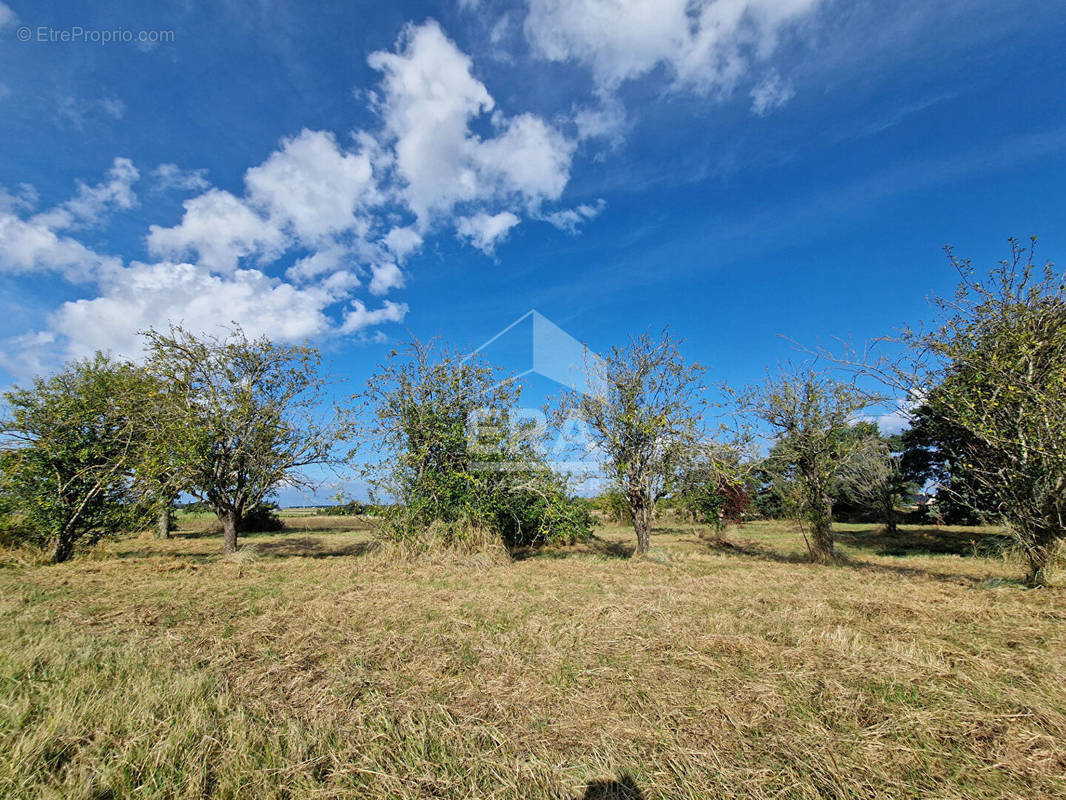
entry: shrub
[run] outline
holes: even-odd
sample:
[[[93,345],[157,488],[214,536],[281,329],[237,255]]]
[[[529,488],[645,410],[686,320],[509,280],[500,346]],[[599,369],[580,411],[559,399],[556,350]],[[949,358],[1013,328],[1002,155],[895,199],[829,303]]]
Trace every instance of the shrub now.
[[[278,506],[273,503],[259,503],[244,514],[240,526],[240,532],[249,533],[276,532],[284,529],[284,524],[278,513]]]

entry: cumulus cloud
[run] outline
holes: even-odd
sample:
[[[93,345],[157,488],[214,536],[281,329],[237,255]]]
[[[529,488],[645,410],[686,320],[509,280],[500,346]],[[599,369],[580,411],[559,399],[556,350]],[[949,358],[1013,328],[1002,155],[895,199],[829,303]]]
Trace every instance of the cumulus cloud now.
[[[388,293],[392,289],[404,287],[405,282],[403,274],[396,264],[391,262],[386,262],[373,266],[372,271],[372,278],[369,288],[372,294],[381,295]]]
[[[623,0],[530,0],[524,31],[535,53],[551,61],[577,61],[589,65],[601,91],[610,92],[626,81],[636,79],[662,67],[676,85],[705,94],[728,94],[777,48],[780,39],[789,27],[815,10],[824,0]]]
[[[369,311],[362,301],[357,300],[352,303],[352,309],[346,313],[341,329],[345,333],[354,333],[385,322],[402,322],[409,310],[408,304],[385,300],[381,307]]]
[[[196,253],[201,265],[228,273],[236,269],[239,259],[251,256],[261,259],[276,257],[284,250],[285,238],[281,230],[230,193],[220,189],[212,189],[182,203],[185,210],[181,223],[174,227],[166,228],[155,225],[150,226],[147,242],[149,251],[153,256],[182,258],[192,252]]]
[[[13,195],[4,190],[0,191],[0,272],[15,273],[46,272],[57,273],[72,281],[85,281],[102,268],[120,263],[117,258],[97,253],[70,236],[65,232],[98,224],[112,211],[132,208],[138,201],[131,185],[139,179],[139,173],[129,159],[116,157],[105,181],[94,185],[77,182],[77,193],[70,199],[50,209],[25,218],[21,215],[32,209],[37,200],[36,193],[31,186],[22,185],[18,194]]]
[[[266,335],[281,341],[298,341],[328,332],[333,325],[323,310],[337,299],[322,288],[301,289],[253,269],[239,270],[228,276],[220,276],[204,267],[187,263],[162,262],[153,264],[134,262],[128,266],[106,270],[100,282],[100,296],[65,303],[52,315],[50,328],[69,342],[66,355],[73,357],[89,354],[98,349],[135,357],[141,352],[140,330],[176,323],[197,331],[214,330],[237,321],[250,336]]]
[[[0,272],[14,273],[53,272],[61,274],[69,280],[78,282],[86,280],[102,266],[118,263],[118,259],[97,253],[69,236],[60,235],[47,225],[39,221],[21,219],[13,213],[0,213]]]
[[[411,227],[397,227],[389,231],[384,240],[385,246],[395,257],[401,261],[421,247],[424,238]]]
[[[471,132],[471,122],[495,109],[495,102],[482,82],[473,75],[471,59],[447,38],[437,23],[432,22],[405,28],[395,51],[373,53],[367,62],[383,73],[382,92],[378,105],[385,127],[385,136],[395,153],[395,171],[400,184],[399,197],[417,218],[420,230],[426,230],[437,216],[449,214],[457,204],[509,201],[536,208],[545,199],[557,199],[568,179],[573,146],[559,131],[530,113],[509,118],[498,112],[490,118],[499,134],[485,140]]]
[[[129,158],[114,158],[107,181],[91,186],[78,180],[76,196],[53,209],[36,216],[34,221],[54,230],[96,224],[110,211],[131,209],[138,201],[132,185],[141,175]]]
[[[482,213],[460,219],[457,228],[459,236],[487,254],[493,254],[496,244],[505,238],[511,229],[519,223],[519,218],[511,212],[502,212],[495,215],[490,215]]]
[[[33,215],[36,199],[32,191],[0,192],[0,270],[12,273],[49,272],[96,284],[94,296],[64,303],[47,318],[47,328],[7,340],[5,363],[31,365],[102,349],[129,356],[140,352],[139,330],[178,322],[195,331],[238,323],[252,335],[263,334],[280,341],[342,335],[377,338],[366,329],[403,321],[408,305],[389,299],[372,309],[354,295],[358,289],[380,297],[405,286],[404,267],[431,235],[451,233],[490,256],[523,217],[547,220],[568,231],[599,211],[589,205],[545,214],[543,206],[559,201],[567,184],[577,143],[553,123],[531,113],[501,111],[474,69],[473,61],[433,21],[406,27],[392,50],[372,53],[367,62],[381,74],[378,90],[368,94],[380,127],[354,132],[342,142],[332,131],[303,130],[280,141],[276,149],[245,172],[242,188],[212,187],[204,170],[187,170],[167,161],[150,171],[152,191],[189,191],[179,219],[149,225],[144,241],[152,263],[101,255],[77,240],[76,233],[104,221],[109,214],[134,208],[139,170],[126,158],[116,159],[103,182],[78,184],[70,200]],[[88,105],[64,101],[61,111],[80,125],[87,109],[118,118],[124,109],[111,100]],[[583,128],[589,136],[596,123],[587,120]]]
[[[248,170],[245,179],[250,204],[262,208],[280,226],[290,229],[297,239],[308,245],[314,245],[331,235],[351,229],[357,222],[355,215],[358,209],[375,201],[376,195],[369,156],[364,153],[345,153],[340,148],[331,132],[303,130],[298,136],[282,141],[282,148],[274,153],[261,165]]]

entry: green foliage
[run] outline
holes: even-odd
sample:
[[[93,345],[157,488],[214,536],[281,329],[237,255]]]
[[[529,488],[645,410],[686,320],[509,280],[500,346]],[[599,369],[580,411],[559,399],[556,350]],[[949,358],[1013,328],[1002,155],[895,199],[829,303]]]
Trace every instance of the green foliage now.
[[[927,334],[908,334],[907,341],[919,352],[933,358],[922,362],[915,377],[929,390],[923,399],[932,416],[962,433],[955,462],[979,490],[973,497],[994,497],[995,510],[1010,527],[1028,560],[1030,583],[1045,584],[1049,562],[1066,534],[1066,357],[1066,281],[1049,263],[1041,269],[1033,265],[1033,249],[1011,240],[1011,257],[992,269],[986,281],[978,280],[970,263],[947,254],[963,278],[953,299],[936,301],[941,315],[939,326]]]
[[[151,433],[140,475],[146,476],[150,493],[158,495],[160,485],[173,492],[186,491],[209,505],[223,523],[226,552],[236,550],[236,535],[245,516],[281,485],[311,486],[299,469],[310,465],[336,462],[335,446],[350,435],[352,425],[343,410],[326,407],[325,381],[319,373],[320,355],[311,347],[278,345],[265,338],[249,339],[238,327],[225,338],[195,335],[177,326],[167,333],[147,331],[147,373],[160,389],[145,409],[145,429]]]
[[[879,398],[852,383],[843,381],[828,373],[817,371],[808,364],[795,368],[783,368],[777,376],[769,375],[762,385],[752,386],[739,393],[738,404],[741,410],[761,421],[777,441],[759,468],[769,481],[768,488],[784,513],[799,518],[810,533],[807,543],[812,559],[828,563],[835,557],[832,524],[833,494],[845,467],[861,448],[862,438],[851,425],[857,413],[874,403]]]
[[[261,502],[244,513],[239,526],[239,532],[248,533],[276,532],[284,529],[284,523],[278,513],[279,509],[275,503]]]
[[[631,521],[629,514],[629,505],[625,494],[620,490],[613,488],[609,488],[590,500],[590,507],[594,510],[598,511],[608,520],[619,523]]]
[[[544,465],[532,426],[519,424],[513,417],[521,386],[478,357],[467,357],[445,347],[413,340],[405,352],[394,351],[369,382],[362,398],[368,416],[365,439],[379,446],[383,459],[366,471],[377,493],[388,495],[398,502],[386,512],[383,536],[418,550],[440,543],[447,547],[471,548],[493,539],[512,547],[574,541],[590,534],[587,516],[571,499],[564,482]]]
[[[595,444],[604,456],[614,488],[624,494],[637,539],[635,556],[645,553],[650,545],[650,526],[657,502],[668,496],[687,451],[701,440],[704,401],[702,379],[705,369],[699,364],[687,364],[679,351],[680,343],[665,329],[658,337],[646,333],[632,340],[628,346],[615,346],[600,358],[590,356],[585,366],[591,390],[587,393],[572,391],[564,394],[555,411],[556,420],[563,421],[573,413],[586,424]]]
[[[2,423],[3,442],[0,457],[5,503],[8,508],[9,532],[49,548],[52,562],[67,561],[79,540],[93,541],[141,521],[132,488],[132,472],[141,453],[142,438],[129,410],[143,400],[145,384],[141,372],[131,365],[97,354],[94,358],[71,363],[52,377],[35,379],[31,389],[16,388],[5,394],[9,413]]]
[[[714,525],[719,531],[729,524],[740,524],[751,505],[751,498],[744,486],[745,471],[742,466],[738,453],[733,449],[706,444],[692,449],[689,456],[683,463],[675,480],[671,498],[672,504],[683,516],[694,522]]]
[[[980,482],[967,465],[971,461],[966,454],[977,449],[978,444],[965,429],[951,423],[937,414],[929,406],[923,405],[913,411],[911,425],[902,435],[901,471],[908,480],[919,486],[930,484],[936,489],[935,508],[929,510],[936,515],[930,520],[952,525],[977,525],[994,521],[998,517],[996,495]]]
[[[360,516],[368,513],[370,506],[353,499],[346,502],[323,507],[321,513],[326,516]]]

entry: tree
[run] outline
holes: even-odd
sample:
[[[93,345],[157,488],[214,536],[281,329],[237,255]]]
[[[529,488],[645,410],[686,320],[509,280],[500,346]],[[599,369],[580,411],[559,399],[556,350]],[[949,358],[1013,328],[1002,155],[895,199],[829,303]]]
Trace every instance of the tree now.
[[[99,353],[92,358],[71,363],[51,377],[34,379],[32,389],[14,389],[4,394],[10,412],[0,425],[2,440],[0,459],[6,494],[29,537],[47,546],[52,563],[67,561],[73,554],[75,545],[81,539],[93,540],[114,533],[132,522],[135,495],[132,489],[132,472],[141,455],[142,436],[130,412],[143,400],[146,383],[140,370],[128,363],[115,361]]]
[[[758,419],[768,427],[769,433],[777,441],[762,466],[779,485],[778,492],[790,506],[788,492],[795,504],[795,513],[811,532],[808,539],[804,533],[812,560],[830,564],[834,559],[834,540],[832,528],[833,486],[861,446],[861,439],[852,434],[851,428],[857,414],[875,402],[877,398],[853,383],[843,382],[823,371],[817,371],[810,365],[782,368],[778,375],[768,375],[763,384],[748,387],[736,394],[739,410]]]
[[[713,524],[719,533],[729,524],[740,524],[752,501],[745,487],[749,464],[742,462],[738,450],[718,443],[706,442],[690,449],[680,464],[671,495],[671,499],[680,512],[696,523]]]
[[[665,330],[656,338],[646,333],[634,339],[625,347],[616,346],[600,359],[589,359],[587,365],[589,393],[571,391],[563,395],[554,414],[561,420],[572,412],[585,422],[595,443],[605,458],[610,479],[625,495],[637,540],[634,556],[644,555],[650,547],[650,527],[656,503],[669,493],[686,451],[700,441],[704,402],[701,381],[705,369],[697,364],[686,364],[678,349],[680,342]]]
[[[319,372],[320,356],[314,347],[277,345],[266,338],[250,339],[237,327],[225,337],[198,336],[182,328],[173,326],[167,333],[148,330],[146,371],[160,388],[144,410],[146,429],[152,432],[141,472],[175,491],[186,491],[206,503],[217,515],[223,527],[225,553],[235,552],[243,518],[282,485],[310,486],[312,482],[299,471],[306,466],[339,463],[335,447],[352,434],[350,415],[327,402],[325,381]]]
[[[926,405],[920,405],[910,412],[910,425],[901,435],[901,449],[900,466],[902,473],[907,480],[919,486],[930,484],[935,492],[935,509],[938,519],[948,524],[961,525],[976,525],[998,518],[997,499],[975,479],[966,454],[977,447],[978,443],[966,430],[943,419]]]
[[[364,439],[377,444],[381,459],[366,469],[375,488],[398,502],[389,509],[383,528],[384,536],[420,551],[439,544],[449,547],[473,548],[485,544],[485,535],[512,547],[569,541],[589,535],[588,509],[572,500],[565,482],[547,467],[538,449],[535,427],[514,416],[522,386],[482,358],[463,354],[436,341],[424,343],[414,338],[404,351],[394,351],[371,379],[360,399],[367,415]]]
[[[1041,269],[1033,264],[1035,238],[1029,248],[1012,239],[1010,257],[991,270],[986,281],[978,280],[970,261],[957,258],[948,247],[947,254],[962,278],[954,299],[937,299],[938,325],[927,333],[907,332],[903,338],[915,357],[909,369],[892,373],[898,382],[921,388],[928,413],[960,433],[958,461],[978,490],[976,496],[994,497],[996,513],[1009,527],[1028,563],[1027,582],[1034,586],[1046,584],[1052,557],[1066,535],[1066,283],[1049,262]]]
[[[875,512],[883,524],[887,533],[896,534],[898,525],[898,508],[910,490],[912,485],[904,473],[901,465],[902,455],[889,439],[882,437],[873,423],[864,423],[873,429],[859,436],[854,455],[845,463],[841,477],[844,490],[850,499]]]

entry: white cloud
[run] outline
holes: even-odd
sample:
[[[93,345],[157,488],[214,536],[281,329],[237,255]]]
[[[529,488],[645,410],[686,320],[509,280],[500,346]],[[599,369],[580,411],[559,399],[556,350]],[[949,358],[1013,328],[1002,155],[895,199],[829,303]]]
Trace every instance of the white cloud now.
[[[817,8],[823,0],[589,0],[528,0],[529,12],[525,25],[526,36],[537,55],[552,61],[577,61],[589,65],[601,90],[608,91],[659,68],[665,68],[675,83],[698,92],[728,94],[752,70],[755,63],[770,57],[787,28]]]
[[[784,105],[795,96],[795,92],[791,84],[783,81],[777,73],[773,72],[757,85],[753,89],[751,93],[752,101],[752,113],[758,116],[765,116],[775,109]]]
[[[562,209],[545,215],[544,220],[561,230],[573,234],[577,233],[581,224],[594,218],[600,214],[606,205],[604,199],[599,199],[593,204],[581,204],[571,209]]]
[[[613,95],[602,94],[597,106],[578,108],[574,114],[574,122],[577,129],[577,137],[579,141],[591,139],[605,139],[613,148],[620,145],[628,124],[624,107]]]
[[[370,158],[365,153],[355,154],[342,152],[331,132],[305,130],[297,136],[283,141],[281,150],[275,152],[261,165],[248,170],[245,176],[249,203],[262,208],[280,225],[291,229],[297,238],[306,244],[316,244],[331,235],[349,230],[356,225],[355,213],[361,207],[376,201]]]
[[[409,208],[425,222],[433,211],[448,211],[457,201],[474,198],[479,190],[477,174],[467,155],[471,142],[468,124],[470,119],[493,108],[494,102],[483,84],[471,75],[471,60],[449,41],[434,21],[421,26],[407,26],[398,45],[400,52],[375,52],[367,59],[370,66],[384,73],[381,109],[388,135],[395,140],[396,169],[405,185],[402,194]]]
[[[384,240],[386,246],[393,255],[401,261],[421,247],[424,238],[411,227],[398,227],[389,231]]]
[[[559,196],[568,179],[573,146],[562,134],[536,116],[525,114],[510,118],[498,113],[491,118],[500,135],[485,140],[470,131],[470,122],[495,109],[495,102],[482,82],[472,75],[472,60],[444,35],[438,24],[432,21],[419,26],[406,27],[394,52],[375,52],[367,63],[384,74],[379,108],[385,125],[385,137],[395,150],[395,173],[401,184],[398,195],[417,218],[421,230],[427,229],[435,217],[450,214],[455,205],[476,202],[483,204],[511,196],[530,207]]]
[[[388,322],[398,323],[403,321],[409,310],[407,303],[397,303],[389,300],[385,300],[382,307],[369,311],[363,302],[356,300],[352,304],[352,309],[346,315],[341,328],[342,333],[353,333],[364,330],[366,328]]]
[[[69,200],[51,210],[38,215],[32,220],[52,229],[60,229],[97,224],[109,210],[128,210],[137,204],[137,197],[131,186],[140,178],[139,172],[129,158],[114,158],[107,181],[91,186],[77,181],[77,194]]]
[[[141,353],[142,341],[137,331],[176,323],[197,331],[214,330],[236,322],[251,336],[265,335],[279,341],[298,341],[329,332],[333,324],[324,310],[338,299],[321,288],[301,289],[268,276],[257,270],[239,270],[228,276],[220,276],[203,267],[186,263],[168,263],[145,264],[134,262],[130,266],[108,270],[101,281],[99,297],[64,303],[51,317],[51,329],[67,339],[67,357],[79,357],[99,349],[134,358]]]
[[[300,282],[306,282],[319,277],[323,274],[340,270],[352,258],[352,254],[345,248],[340,246],[333,246],[318,251],[296,261],[285,273],[288,279]]]
[[[372,269],[372,278],[369,288],[372,294],[383,295],[395,288],[400,288],[404,286],[405,282],[403,274],[396,264],[391,262],[375,265]]]
[[[493,254],[496,244],[505,238],[511,229],[519,223],[519,218],[511,212],[502,212],[495,215],[481,213],[468,217],[459,218],[457,229],[459,236],[487,254]]]
[[[105,180],[93,185],[80,182],[72,199],[35,215],[36,196],[28,186],[13,194],[0,190],[0,272],[57,271],[69,280],[95,282],[95,296],[63,303],[47,320],[47,328],[7,340],[2,363],[38,366],[52,359],[104,349],[131,356],[140,351],[139,330],[178,322],[196,331],[238,323],[253,335],[263,334],[280,341],[349,334],[373,340],[372,326],[403,321],[408,305],[388,299],[373,310],[353,294],[365,284],[369,295],[382,296],[405,285],[404,263],[435,232],[454,230],[459,238],[490,256],[523,216],[547,220],[568,232],[597,213],[600,207],[585,205],[544,214],[543,207],[560,199],[567,184],[577,142],[536,114],[500,111],[470,60],[433,21],[406,27],[393,50],[373,53],[367,62],[382,74],[378,92],[367,93],[381,122],[377,130],[353,132],[350,143],[341,144],[331,131],[301,130],[245,172],[243,192],[210,186],[205,170],[185,170],[174,163],[160,163],[150,172],[153,192],[172,190],[196,193],[184,200],[181,218],[149,225],[145,242],[154,263],[130,262],[97,253],[71,235],[137,203],[133,186],[141,176],[131,160],[116,158]],[[91,114],[121,119],[125,108],[116,97],[84,103],[69,97],[61,101],[58,114],[80,128]],[[605,136],[622,106],[600,101],[601,119],[586,113],[577,126],[581,136]]]
[[[70,237],[59,235],[43,222],[31,220],[25,221],[10,213],[0,213],[0,272],[16,273],[57,272],[74,281],[84,281],[104,265],[119,263],[117,259],[97,253]]]
[[[557,199],[565,187],[569,177],[569,169],[574,146],[556,130],[532,114],[523,114],[502,123],[503,129],[499,136],[482,142],[473,152],[485,181],[496,181],[502,193],[523,199],[529,206],[536,207],[545,199]]]
[[[128,158],[115,158],[106,181],[91,186],[79,181],[76,195],[67,201],[24,220],[19,213],[29,210],[36,204],[37,196],[33,187],[23,184],[17,196],[0,189],[0,271],[11,273],[56,272],[73,281],[85,281],[103,267],[119,264],[118,259],[98,253],[62,232],[99,223],[112,210],[127,210],[138,202],[131,185],[139,179],[139,173]]]
[[[183,219],[177,227],[165,228],[155,225],[150,226],[147,244],[150,253],[158,257],[182,257],[196,251],[200,265],[224,272],[235,270],[239,260],[244,257],[275,258],[285,249],[285,237],[276,225],[259,215],[231,193],[218,189],[212,189],[205,193],[185,201]]]
[[[210,184],[206,177],[207,169],[184,170],[174,163],[163,163],[158,165],[151,174],[155,181],[157,190],[162,191],[173,189],[181,191],[202,191],[208,189]]]

